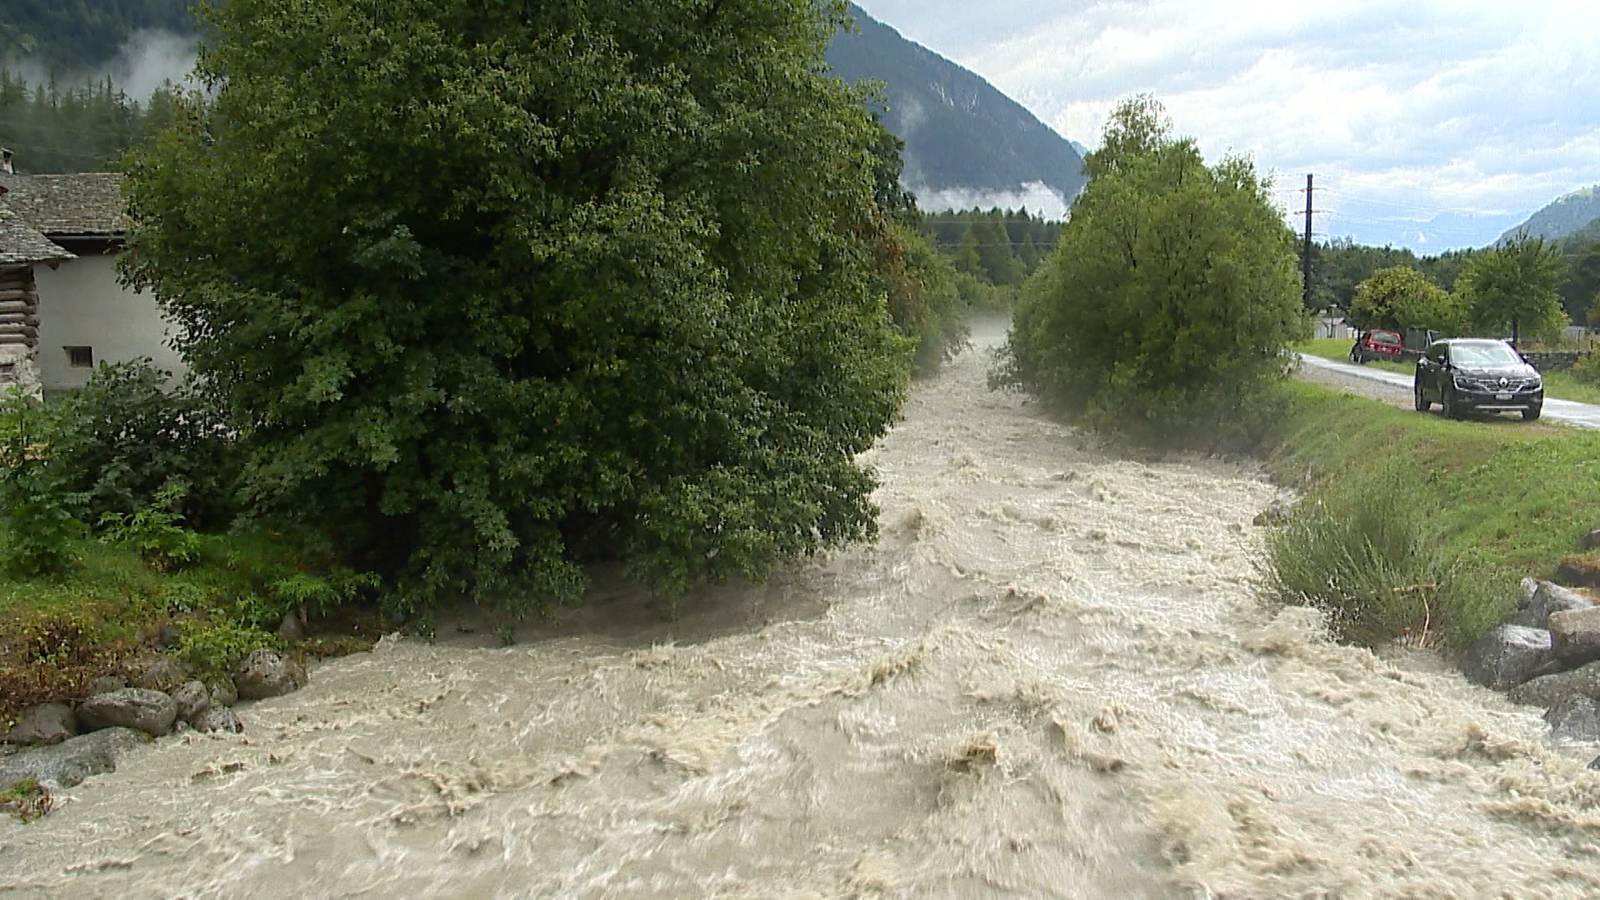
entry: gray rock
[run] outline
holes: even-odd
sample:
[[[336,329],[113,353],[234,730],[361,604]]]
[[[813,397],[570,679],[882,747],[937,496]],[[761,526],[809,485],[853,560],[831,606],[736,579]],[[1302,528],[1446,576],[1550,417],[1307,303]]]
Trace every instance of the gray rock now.
[[[189,680],[190,675],[186,666],[176,658],[165,655],[152,655],[138,658],[126,664],[125,668],[129,677],[129,683],[132,687],[155,691],[171,691]]]
[[[177,714],[180,721],[191,722],[199,715],[210,708],[212,702],[209,690],[204,684],[198,681],[190,681],[173,693],[172,697],[177,709]]]
[[[234,678],[239,697],[246,700],[266,699],[290,693],[304,686],[307,680],[305,671],[299,664],[270,650],[262,649],[253,652],[243,660]]]
[[[212,706],[222,706],[226,707],[234,705],[238,700],[238,694],[237,689],[232,679],[226,676],[220,676],[210,683],[210,698]]]
[[[1517,609],[1522,610],[1528,608],[1536,594],[1540,584],[1538,580],[1531,577],[1523,577],[1519,584]]]
[[[1550,708],[1570,697],[1588,697],[1600,700],[1600,662],[1571,670],[1534,678],[1510,690],[1508,696],[1513,702]]]
[[[87,731],[113,727],[133,728],[156,737],[168,733],[177,717],[177,707],[172,697],[162,692],[137,688],[127,688],[122,690],[93,696],[78,706],[77,713],[79,722]]]
[[[1538,628],[1549,628],[1550,617],[1558,612],[1586,609],[1596,606],[1590,599],[1569,589],[1550,582],[1538,582],[1535,590],[1521,612],[1511,619],[1511,623]]]
[[[233,710],[225,706],[211,706],[190,722],[195,730],[202,732],[219,732],[238,733],[243,731],[243,725]]]
[[[1600,741],[1600,703],[1591,697],[1573,696],[1564,699],[1548,710],[1544,718],[1552,727],[1552,737],[1561,741],[1582,741],[1589,742]]]
[[[1549,628],[1553,650],[1558,658],[1568,665],[1578,665],[1600,660],[1600,607],[1590,607],[1558,611],[1551,614]]]
[[[128,686],[125,679],[119,676],[111,675],[103,675],[96,677],[90,681],[88,692],[89,696],[120,690]]]
[[[1600,528],[1590,532],[1580,540],[1580,548],[1584,550],[1591,550],[1600,549]]]
[[[51,783],[61,787],[72,787],[91,775],[112,771],[128,752],[148,742],[149,738],[140,732],[124,728],[111,728],[69,739],[60,744],[31,748],[0,758],[0,790],[5,790],[23,780],[31,778],[41,783]]]
[[[1552,658],[1551,634],[1545,630],[1510,624],[1502,624],[1470,646],[1461,659],[1460,666],[1467,678],[1475,683],[1498,690],[1509,688],[1524,683]]]
[[[293,642],[303,641],[307,636],[306,629],[294,611],[285,614],[277,630],[277,636],[286,641]]]
[[[1591,770],[1600,771],[1600,757],[1597,757],[1590,762],[1587,768]]]
[[[26,745],[43,745],[58,744],[78,734],[76,717],[70,707],[57,703],[35,705],[24,711],[14,726],[0,738],[7,743]]]

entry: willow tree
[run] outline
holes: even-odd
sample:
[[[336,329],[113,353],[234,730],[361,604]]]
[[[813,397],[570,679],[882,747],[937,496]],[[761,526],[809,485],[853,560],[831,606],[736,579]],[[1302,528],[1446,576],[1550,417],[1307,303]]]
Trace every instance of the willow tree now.
[[[873,206],[872,123],[857,95],[824,75],[823,50],[843,8],[810,0],[549,0],[497,3],[456,0],[231,0],[206,11],[213,35],[197,66],[208,91],[131,168],[132,233],[125,271],[183,325],[182,352],[225,398],[249,455],[245,498],[259,513],[305,523],[358,563],[387,575],[410,602],[465,596],[515,611],[580,595],[589,559],[623,559],[657,588],[674,595],[700,579],[763,574],[778,562],[872,534],[871,476],[855,459],[883,433],[903,398],[910,348],[893,330],[871,264],[882,223]]]
[[[1023,291],[1003,376],[1084,415],[1088,422],[1143,440],[1165,440],[1184,435],[1211,440],[1223,437],[1258,408],[1268,385],[1284,376],[1290,360],[1289,342],[1310,332],[1301,306],[1293,236],[1272,204],[1266,185],[1247,160],[1232,158],[1208,167],[1192,140],[1174,137],[1160,105],[1139,97],[1120,106],[1108,124],[1101,149],[1085,160],[1091,183],[1075,202],[1047,275]]]

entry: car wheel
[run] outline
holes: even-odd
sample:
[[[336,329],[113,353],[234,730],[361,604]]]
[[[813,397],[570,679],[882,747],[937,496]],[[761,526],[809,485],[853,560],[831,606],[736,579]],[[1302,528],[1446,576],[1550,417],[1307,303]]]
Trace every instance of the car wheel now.
[[[1522,417],[1524,421],[1535,421],[1539,419],[1542,413],[1542,407],[1530,407],[1522,410]]]
[[[1441,398],[1440,403],[1442,411],[1445,417],[1452,419],[1457,419],[1461,417],[1460,411],[1452,396],[1451,388],[1446,387],[1441,389]]]
[[[1431,402],[1426,399],[1421,381],[1418,380],[1414,382],[1414,407],[1417,412],[1428,412],[1432,405]]]

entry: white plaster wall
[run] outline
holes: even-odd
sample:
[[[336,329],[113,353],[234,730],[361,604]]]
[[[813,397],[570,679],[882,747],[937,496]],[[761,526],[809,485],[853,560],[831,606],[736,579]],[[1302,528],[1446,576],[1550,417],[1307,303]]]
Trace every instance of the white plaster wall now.
[[[187,370],[167,339],[175,328],[164,320],[151,293],[129,291],[117,283],[114,255],[84,255],[53,270],[46,265],[35,266],[40,320],[37,361],[44,390],[51,391],[81,387],[88,381],[93,369],[71,367],[65,346],[91,346],[95,362],[122,362],[149,356],[156,366],[180,376]]]

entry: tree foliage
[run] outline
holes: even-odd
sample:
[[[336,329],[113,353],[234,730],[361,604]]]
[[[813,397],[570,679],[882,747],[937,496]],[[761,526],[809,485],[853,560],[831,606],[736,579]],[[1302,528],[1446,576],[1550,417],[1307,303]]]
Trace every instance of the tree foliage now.
[[[1379,270],[1363,281],[1356,289],[1350,311],[1350,322],[1363,329],[1380,328],[1393,330],[1422,329],[1459,333],[1466,315],[1458,300],[1416,269],[1403,266],[1396,266]]]
[[[0,145],[15,151],[17,171],[28,173],[53,173],[103,170],[149,133],[171,123],[178,100],[170,87],[159,88],[146,104],[134,101],[107,79],[66,88],[53,81],[33,86],[0,68]]]
[[[1208,168],[1191,140],[1174,138],[1159,103],[1140,97],[1121,105],[1108,124],[1102,149],[1088,158],[1092,182],[1075,204],[1048,277],[1025,292],[1008,349],[1006,378],[1083,414],[1089,423],[1145,440],[1157,440],[1181,431],[1218,436],[1262,399],[1266,385],[1285,375],[1290,357],[1287,344],[1310,330],[1300,302],[1294,241],[1249,162],[1234,157]]]
[[[1458,282],[1458,289],[1468,309],[1473,325],[1482,332],[1519,336],[1525,334],[1544,339],[1555,337],[1567,323],[1559,290],[1566,273],[1566,263],[1558,249],[1541,238],[1532,238],[1522,235],[1477,254],[1469,261]]]
[[[412,603],[464,596],[514,612],[581,594],[585,560],[618,557],[670,597],[702,578],[763,575],[775,563],[873,533],[872,475],[855,460],[886,429],[903,398],[911,346],[893,330],[875,266],[887,219],[873,202],[875,128],[857,93],[823,74],[823,49],[843,9],[806,0],[673,0],[643,5],[615,0],[488,4],[451,0],[231,0],[208,14],[216,37],[198,65],[212,98],[191,98],[181,124],[139,157],[129,176],[134,227],[125,272],[183,325],[185,359],[224,396],[248,454],[244,495],[256,510],[302,522],[328,536],[358,568],[385,574]]]

